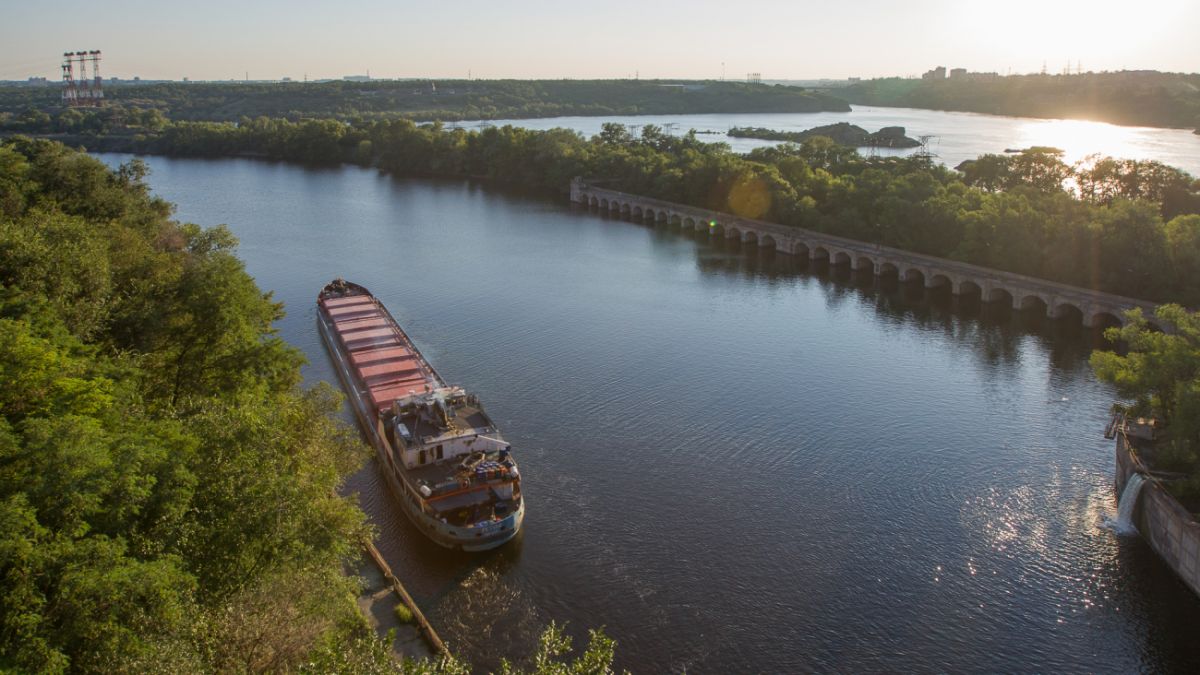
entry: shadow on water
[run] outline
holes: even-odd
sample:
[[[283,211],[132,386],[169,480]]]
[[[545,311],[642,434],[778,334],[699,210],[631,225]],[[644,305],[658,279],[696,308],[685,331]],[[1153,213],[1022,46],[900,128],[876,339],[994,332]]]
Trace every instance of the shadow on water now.
[[[972,347],[982,364],[994,368],[1016,363],[1022,342],[1031,338],[1049,355],[1051,366],[1070,375],[1086,368],[1087,357],[1094,349],[1114,349],[1116,345],[1104,337],[1104,330],[1084,327],[1076,314],[1055,320],[1036,310],[1015,310],[1007,303],[983,302],[978,294],[957,296],[947,287],[925,288],[921,282],[902,282],[895,274],[880,277],[867,270],[854,270],[848,265],[832,265],[826,260],[812,260],[703,232],[683,230],[660,222],[652,225],[593,211],[604,219],[620,221],[651,230],[653,245],[666,246],[683,239],[695,242],[696,265],[706,276],[739,278],[763,282],[768,288],[781,287],[801,279],[819,285],[831,310],[848,303],[871,310],[883,323],[938,332],[960,345]]]

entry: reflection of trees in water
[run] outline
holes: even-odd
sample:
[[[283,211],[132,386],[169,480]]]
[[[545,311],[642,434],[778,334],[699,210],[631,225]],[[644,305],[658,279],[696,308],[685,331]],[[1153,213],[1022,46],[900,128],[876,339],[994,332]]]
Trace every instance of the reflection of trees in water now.
[[[919,284],[903,283],[893,277],[876,278],[872,272],[851,270],[847,265],[832,267],[825,262],[813,262],[804,257],[787,255],[730,240],[711,238],[708,234],[683,232],[682,236],[697,240],[696,256],[697,266],[705,275],[748,278],[774,287],[797,278],[811,279],[819,285],[830,308],[837,308],[849,302],[871,309],[881,322],[890,326],[937,332],[959,345],[970,347],[981,363],[993,374],[1017,364],[1031,340],[1038,350],[1047,354],[1052,367],[1061,374],[1091,377],[1086,358],[1094,348],[1112,348],[1100,331],[1089,329],[1070,319],[1059,321],[1031,312],[1015,311],[1003,303],[982,303],[978,297],[953,296],[948,288],[926,289]],[[682,235],[666,227],[654,228],[656,242],[665,243]]]

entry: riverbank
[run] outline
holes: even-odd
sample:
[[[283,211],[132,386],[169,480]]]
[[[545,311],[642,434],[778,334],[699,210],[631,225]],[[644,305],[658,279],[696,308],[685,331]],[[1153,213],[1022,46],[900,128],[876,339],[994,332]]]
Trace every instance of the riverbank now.
[[[1194,129],[1200,134],[1200,74],[1147,71],[1123,71],[1059,75],[1013,75],[1002,77],[994,73],[965,73],[959,77],[932,79],[881,78],[857,83],[831,91],[855,104],[910,107],[1039,118],[1064,118],[1101,121],[1120,125]]]
[[[364,585],[357,598],[359,610],[379,639],[387,644],[393,658],[397,660],[430,658],[437,657],[437,651],[430,646],[415,619],[406,621],[401,619],[396,606],[404,607],[399,612],[410,611],[381,569],[369,555],[364,554],[356,566],[347,569],[347,573],[363,579]],[[387,643],[390,636],[391,642]]]
[[[365,592],[359,598],[360,608],[381,637],[386,638],[390,631],[396,630],[392,647],[394,655],[415,659],[430,657],[450,657],[451,653],[423,612],[388,564],[373,542],[365,539],[363,547],[365,555],[357,570],[367,582]],[[411,621],[400,621],[396,605],[402,605],[412,617]]]

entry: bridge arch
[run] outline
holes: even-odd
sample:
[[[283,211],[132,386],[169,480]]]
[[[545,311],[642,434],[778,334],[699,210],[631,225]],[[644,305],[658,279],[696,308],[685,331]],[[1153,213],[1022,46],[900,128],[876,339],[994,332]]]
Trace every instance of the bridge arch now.
[[[834,251],[830,259],[830,266],[839,266],[844,264],[849,265],[852,261],[850,254],[844,251]]]
[[[905,282],[915,282],[919,281],[923,283],[927,279],[927,275],[925,271],[919,268],[913,267],[908,267],[903,273],[901,280]]]
[[[807,243],[803,241],[795,240],[792,246],[792,254],[797,256],[810,257],[810,249]]]
[[[898,278],[900,273],[897,265],[889,261],[884,261],[879,264],[877,273],[880,277],[895,276]]]
[[[777,243],[773,236],[769,235],[763,235],[759,240],[760,247],[769,248],[773,249],[777,247]]]
[[[744,243],[748,243],[758,244],[759,236],[757,232],[753,230],[746,230],[742,235],[741,241]]]
[[[696,222],[695,219],[689,216],[684,218],[682,222],[683,229],[691,230],[695,229]]]
[[[926,277],[925,282],[926,287],[932,289],[942,288],[944,287],[953,289],[954,285],[953,282],[949,276],[943,273],[931,272],[929,276]]]
[[[669,225],[673,227],[678,227],[682,225],[682,221],[681,217],[677,214],[671,214],[668,221]]]
[[[667,211],[663,210],[657,212],[656,217],[656,222],[661,223],[665,223],[669,221],[670,215]]]
[[[866,270],[875,271],[875,261],[866,256],[858,256],[853,262],[853,269],[858,270]]]
[[[1119,314],[1103,310],[1093,310],[1086,318],[1086,325],[1091,328],[1103,330],[1112,327],[1120,327],[1124,325],[1123,319]]]
[[[1064,301],[1058,301],[1052,307],[1051,317],[1057,319],[1082,323],[1085,317],[1082,310],[1075,303]]]
[[[987,290],[986,297],[982,298],[987,302],[1002,302],[1011,308],[1016,306],[1013,295],[1007,290],[1003,288],[998,287]]]
[[[620,206],[620,214],[624,217],[630,216],[631,211],[631,206],[627,203],[622,203]]]
[[[983,291],[981,286],[973,281],[966,279],[958,281],[953,290],[955,294],[961,296],[974,296],[978,295],[982,300],[983,296]]]
[[[1026,311],[1032,310],[1039,311],[1043,314],[1048,314],[1049,303],[1040,295],[1035,293],[1033,294],[1024,294],[1019,301],[1019,309]]]
[[[633,205],[631,211],[631,217],[637,220],[641,220],[643,215],[643,211],[641,207],[637,205]]]
[[[832,259],[829,250],[823,246],[819,245],[810,249],[810,258],[815,261],[820,260],[824,260],[828,261]]]
[[[716,236],[723,237],[725,232],[725,225],[717,221],[711,221],[708,228],[709,234]]]

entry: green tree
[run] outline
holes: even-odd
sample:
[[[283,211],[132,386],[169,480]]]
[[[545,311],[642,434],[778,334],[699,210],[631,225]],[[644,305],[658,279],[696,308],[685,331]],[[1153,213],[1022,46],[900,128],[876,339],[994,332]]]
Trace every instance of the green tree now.
[[[1133,401],[1131,410],[1138,414],[1155,414],[1164,421],[1172,439],[1190,445],[1200,442],[1200,321],[1200,313],[1192,313],[1177,305],[1163,305],[1156,310],[1154,318],[1167,332],[1151,329],[1148,319],[1138,310],[1127,312],[1127,325],[1107,331],[1109,339],[1125,343],[1129,349],[1125,355],[1102,350],[1093,353],[1091,360],[1093,367],[1100,378],[1116,385],[1120,393]]]
[[[572,641],[556,623],[552,622],[540,636],[537,650],[532,658],[533,666],[532,670],[526,670],[515,666],[506,660],[502,662],[501,671],[502,675],[606,675],[612,673],[612,663],[615,653],[616,642],[599,630],[589,630],[589,642],[584,652],[571,661],[563,660],[571,654]]]

